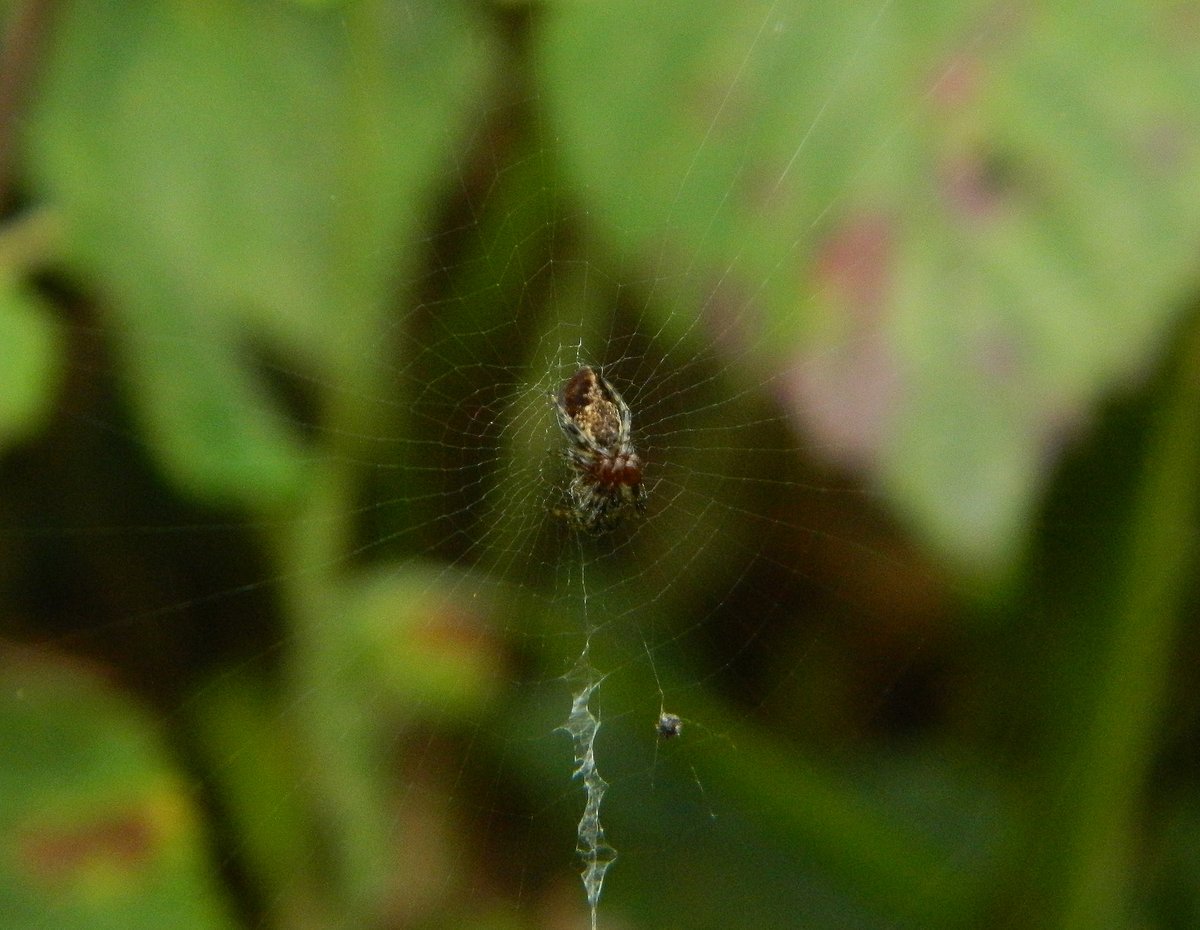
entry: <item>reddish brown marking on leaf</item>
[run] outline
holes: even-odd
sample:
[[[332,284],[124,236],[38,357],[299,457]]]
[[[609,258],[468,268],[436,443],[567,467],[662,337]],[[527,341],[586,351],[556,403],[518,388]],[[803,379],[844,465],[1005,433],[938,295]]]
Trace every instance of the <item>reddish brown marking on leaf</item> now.
[[[496,606],[490,597],[476,599],[446,594],[432,594],[401,609],[406,615],[396,624],[392,635],[383,642],[384,650],[403,657],[435,680],[447,674],[457,676],[459,697],[489,691],[502,676],[503,668],[512,661],[506,643],[497,636],[487,617]]]
[[[104,864],[132,872],[142,867],[152,859],[160,839],[147,810],[131,809],[90,823],[83,823],[70,827],[44,827],[29,829],[19,842],[19,860],[30,875],[43,882],[59,884],[71,881],[77,874],[94,865]]]
[[[927,75],[930,98],[942,115],[971,111],[978,106],[987,81],[994,71],[992,59],[997,55],[1005,55],[1022,41],[1033,20],[1025,2],[999,1],[981,10],[965,23],[958,38],[937,67]]]
[[[842,311],[852,320],[856,329],[873,325],[885,300],[890,278],[890,263],[893,250],[893,223],[882,214],[864,214],[850,220],[828,237],[817,251],[814,270],[815,285]]]
[[[818,450],[826,460],[863,471],[870,470],[901,402],[903,384],[894,354],[883,333],[875,332],[862,337],[856,342],[799,354],[782,384],[784,404],[796,413],[802,424],[815,439]]]
[[[426,612],[427,618],[414,626],[412,636],[415,643],[450,653],[491,651],[496,642],[486,627],[482,616],[477,612],[454,600],[448,599],[431,604]]]
[[[39,689],[52,692],[61,686],[79,689],[113,687],[119,684],[118,676],[112,667],[93,659],[56,651],[48,647],[21,645],[6,643],[0,650],[0,672],[7,686],[19,688],[27,681]]]
[[[940,73],[936,75],[931,96],[934,103],[942,110],[957,112],[968,109],[977,102],[985,71],[985,64],[975,55],[961,54],[950,59]]]
[[[889,305],[895,232],[891,220],[880,214],[863,214],[851,219],[829,237],[817,253],[814,264],[814,282],[836,322],[836,339],[799,353],[783,383],[784,403],[796,412],[827,457],[854,468],[869,468],[897,407],[901,384],[897,362],[882,324]]]
[[[1014,200],[1016,188],[1014,167],[1000,157],[979,152],[947,160],[940,168],[940,182],[945,198],[955,212],[971,220],[993,217]]]

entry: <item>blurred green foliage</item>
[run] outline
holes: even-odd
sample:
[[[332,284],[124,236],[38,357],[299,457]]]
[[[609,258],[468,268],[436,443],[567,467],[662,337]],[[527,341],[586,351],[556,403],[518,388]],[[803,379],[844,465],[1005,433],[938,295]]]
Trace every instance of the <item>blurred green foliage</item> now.
[[[569,783],[565,671],[591,627],[597,668],[622,670],[604,685],[600,767],[612,784],[605,825],[622,854],[600,907],[629,926],[1184,927],[1200,924],[1197,708],[1190,684],[1200,437],[1200,339],[1191,320],[1200,238],[1200,26],[1187,4],[692,2],[587,3],[75,1],[55,5],[41,35],[19,30],[34,3],[7,3],[11,39],[37,64],[15,90],[18,55],[0,57],[0,101],[23,90],[21,117],[0,141],[16,153],[15,199],[0,237],[0,440],[6,453],[0,598],[6,641],[0,673],[0,909],[15,927],[226,927],[547,926],[582,906],[567,861],[581,799]],[[567,539],[555,521],[549,394],[579,348],[631,389],[660,482],[649,521],[617,544]],[[686,736],[667,748],[646,739],[659,693],[686,695]],[[851,469],[858,492],[835,493],[828,465]],[[1130,382],[1142,390],[1117,408],[1107,397]]]
[[[216,878],[206,858],[198,814],[177,772],[172,771],[151,723],[85,665],[45,662],[32,655],[7,655],[0,673],[5,700],[0,720],[5,756],[0,772],[0,834],[5,838],[4,878],[0,885],[0,907],[7,927],[124,928],[175,926],[214,928],[235,926],[216,889]]]

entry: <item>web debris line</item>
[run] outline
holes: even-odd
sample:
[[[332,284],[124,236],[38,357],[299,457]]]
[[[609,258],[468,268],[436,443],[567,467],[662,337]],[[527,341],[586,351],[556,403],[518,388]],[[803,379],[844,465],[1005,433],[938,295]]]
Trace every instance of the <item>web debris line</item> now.
[[[608,785],[599,774],[594,755],[594,743],[601,723],[589,707],[590,699],[602,681],[588,660],[588,648],[586,645],[571,676],[584,679],[581,689],[573,694],[570,714],[565,724],[560,727],[572,736],[576,769],[572,776],[582,780],[586,794],[586,802],[577,830],[577,851],[584,863],[581,875],[589,906],[591,930],[598,930],[598,905],[606,873],[617,857],[617,852],[606,840],[600,817],[600,807]]]

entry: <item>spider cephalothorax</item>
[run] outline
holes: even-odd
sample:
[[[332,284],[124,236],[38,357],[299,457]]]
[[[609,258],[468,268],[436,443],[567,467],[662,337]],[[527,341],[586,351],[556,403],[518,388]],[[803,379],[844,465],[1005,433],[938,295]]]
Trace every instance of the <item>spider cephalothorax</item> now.
[[[590,367],[584,366],[565,383],[555,400],[558,422],[569,443],[565,457],[574,474],[567,490],[570,516],[576,527],[598,535],[615,527],[630,507],[639,513],[644,511],[646,492],[642,480],[642,463],[631,442],[631,413],[623,398],[603,376]]]

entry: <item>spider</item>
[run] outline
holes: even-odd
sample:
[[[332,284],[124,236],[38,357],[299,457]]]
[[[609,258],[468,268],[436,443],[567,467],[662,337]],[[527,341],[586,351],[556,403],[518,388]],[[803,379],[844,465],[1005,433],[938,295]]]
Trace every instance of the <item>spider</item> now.
[[[559,425],[569,444],[564,456],[574,474],[567,489],[568,505],[567,515],[575,527],[594,535],[604,534],[617,526],[629,508],[644,514],[646,490],[642,482],[642,464],[631,442],[631,413],[623,398],[603,376],[590,366],[579,369],[564,385],[555,399],[555,408]]]
[[[677,715],[663,711],[660,715],[656,724],[656,732],[661,739],[671,739],[681,735],[683,727],[683,720]]]

